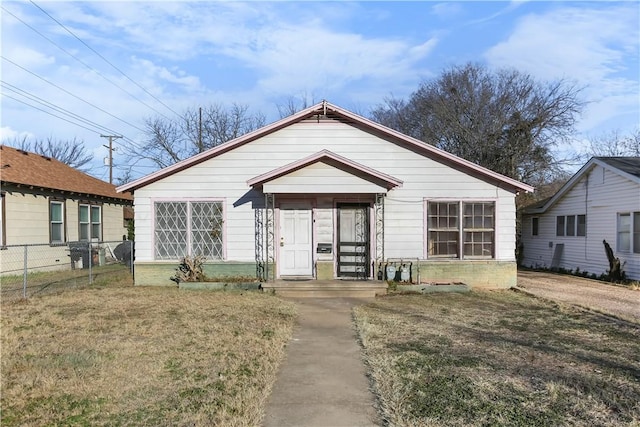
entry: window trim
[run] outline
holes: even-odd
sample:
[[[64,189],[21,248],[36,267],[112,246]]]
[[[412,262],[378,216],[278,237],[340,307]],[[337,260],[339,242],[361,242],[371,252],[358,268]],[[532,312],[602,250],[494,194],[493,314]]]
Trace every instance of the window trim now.
[[[429,260],[456,260],[460,261],[481,260],[496,260],[499,252],[497,224],[499,223],[498,206],[498,200],[494,198],[439,198],[429,199],[425,198],[423,204],[423,258]],[[429,236],[429,203],[456,203],[458,206],[457,234],[458,232],[457,252],[457,256],[443,255],[429,255],[429,245],[430,241]],[[465,243],[464,236],[465,232],[464,223],[464,204],[480,204],[484,204],[489,203],[493,203],[493,227],[491,230],[479,229],[475,230],[480,232],[485,231],[490,231],[493,233],[492,247],[492,253],[490,257],[476,256],[464,256],[464,249]]]
[[[99,238],[98,236],[97,241],[102,241],[103,239],[104,223],[103,204],[94,202],[82,201],[78,203],[78,241],[94,241],[95,237],[94,237],[92,232],[94,224],[92,220],[92,210],[95,206],[100,209],[100,222],[98,223],[100,227]],[[89,222],[85,223],[81,222],[81,217],[80,213],[83,206],[88,207]],[[82,224],[88,224],[89,240],[82,240]]]
[[[531,235],[534,236],[539,236],[539,221],[540,217],[535,216],[537,217],[532,217],[531,226]]]
[[[221,255],[221,259],[212,260],[208,259],[207,261],[227,261],[227,209],[226,198],[166,198],[153,198],[150,200],[152,235],[152,256],[155,261],[168,262],[172,262],[179,261],[179,259],[161,259],[156,257],[156,218],[155,209],[156,203],[160,202],[187,203],[187,215],[188,219],[187,228],[187,247],[190,256],[192,242],[191,237],[191,203],[208,202],[217,202],[221,203],[222,209],[222,237],[221,241],[222,245]]]
[[[66,200],[64,199],[54,197],[50,197],[48,200],[48,219],[49,241],[50,245],[62,244],[67,242],[66,221]],[[52,218],[51,220],[52,211],[51,207],[53,203],[61,205],[61,229],[62,241],[53,241],[52,224]]]
[[[630,254],[640,253],[640,248],[636,248],[634,244],[635,230],[634,220],[637,213],[640,219],[640,211],[626,211],[622,212],[616,212],[616,252],[626,254]],[[628,229],[623,231],[620,230],[620,218],[623,216],[629,216],[629,222]],[[620,237],[621,233],[627,234],[629,247],[624,249],[620,245],[621,241]]]

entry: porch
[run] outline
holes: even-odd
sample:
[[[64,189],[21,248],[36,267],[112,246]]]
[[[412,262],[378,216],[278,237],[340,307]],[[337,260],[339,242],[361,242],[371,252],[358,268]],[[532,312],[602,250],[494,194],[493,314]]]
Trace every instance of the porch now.
[[[262,284],[264,292],[273,292],[279,296],[290,297],[313,297],[317,298],[332,297],[372,298],[378,295],[386,295],[388,286],[385,281],[379,281],[371,280],[367,281],[353,280],[342,280],[338,279],[330,280],[317,280],[311,279],[307,280],[303,279],[299,280],[279,280],[266,282]]]

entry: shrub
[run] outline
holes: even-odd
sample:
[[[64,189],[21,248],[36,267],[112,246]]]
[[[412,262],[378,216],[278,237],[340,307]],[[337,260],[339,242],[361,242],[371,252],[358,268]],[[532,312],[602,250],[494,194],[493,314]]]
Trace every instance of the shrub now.
[[[199,255],[197,256],[186,256],[182,258],[175,275],[170,278],[170,279],[178,284],[181,282],[197,282],[205,280],[205,275],[203,271],[203,265],[206,259],[204,256]]]

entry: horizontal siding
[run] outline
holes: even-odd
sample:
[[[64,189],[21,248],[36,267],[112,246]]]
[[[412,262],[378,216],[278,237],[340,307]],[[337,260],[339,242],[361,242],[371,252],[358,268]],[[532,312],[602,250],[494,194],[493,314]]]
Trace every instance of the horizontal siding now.
[[[15,193],[5,194],[5,203],[6,211],[3,219],[6,223],[6,245],[38,244],[49,243],[49,197],[39,195]],[[126,235],[126,229],[123,222],[123,206],[105,203],[102,207],[102,214],[103,240],[121,240],[123,235]],[[79,237],[79,224],[78,211],[79,201],[68,199],[64,201],[65,207],[65,219],[66,241],[77,241]]]
[[[250,179],[326,149],[368,167],[402,180],[403,185],[388,192],[385,204],[385,249],[387,257],[405,257],[422,258],[424,253],[424,198],[490,199],[497,201],[498,259],[513,260],[515,226],[513,194],[467,174],[345,124],[337,123],[324,123],[316,124],[307,122],[293,125],[185,170],[136,190],[136,228],[137,254],[143,262],[153,260],[152,215],[152,201],[157,199],[188,198],[208,198],[225,197],[227,259],[246,260],[254,257],[254,219],[252,198],[257,197],[245,183]],[[337,193],[341,184],[337,182],[320,189]],[[316,229],[316,237],[326,236],[327,232]],[[254,202],[262,206],[260,195]],[[334,195],[339,200],[345,196]]]
[[[565,244],[560,267],[572,270],[579,269],[590,273],[603,274],[609,269],[608,261],[604,249],[603,240],[607,241],[614,250],[615,256],[625,263],[624,268],[628,277],[640,279],[640,255],[616,252],[616,235],[617,213],[640,211],[640,186],[615,173],[596,166],[593,170],[583,176],[565,196],[543,215],[539,215],[539,236],[531,236],[531,219],[534,215],[525,216],[523,223],[524,266],[550,268],[555,246],[560,243]],[[556,217],[562,215],[582,215],[586,215],[587,226],[586,237],[568,236],[562,237],[556,236]]]

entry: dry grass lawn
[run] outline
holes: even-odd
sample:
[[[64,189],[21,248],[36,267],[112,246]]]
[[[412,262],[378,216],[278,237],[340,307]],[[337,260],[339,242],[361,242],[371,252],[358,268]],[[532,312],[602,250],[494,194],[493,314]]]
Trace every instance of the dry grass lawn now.
[[[76,425],[118,425],[143,426],[168,425],[223,426],[258,425],[264,414],[264,408],[295,322],[295,306],[272,296],[253,292],[238,293],[183,291],[173,288],[148,288],[94,286],[88,288],[16,302],[3,302],[1,317],[2,370],[1,425],[6,426]]]
[[[559,426],[564,425],[597,426],[640,426],[640,324],[617,323],[609,319],[571,307],[548,303],[515,291],[457,294],[401,295],[380,298],[368,305],[356,307],[353,311],[384,422],[394,426]]]

